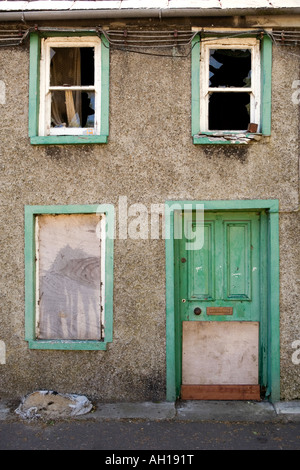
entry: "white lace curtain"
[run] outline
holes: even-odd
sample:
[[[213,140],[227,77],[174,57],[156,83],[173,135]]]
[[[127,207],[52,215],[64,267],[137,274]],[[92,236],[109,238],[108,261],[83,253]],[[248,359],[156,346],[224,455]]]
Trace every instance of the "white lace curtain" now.
[[[81,69],[80,48],[52,48],[51,53],[50,85],[63,87],[70,86],[81,86]],[[64,126],[69,127],[81,127],[81,91],[64,90],[60,91],[52,91],[51,108],[51,125],[54,127],[60,127]]]

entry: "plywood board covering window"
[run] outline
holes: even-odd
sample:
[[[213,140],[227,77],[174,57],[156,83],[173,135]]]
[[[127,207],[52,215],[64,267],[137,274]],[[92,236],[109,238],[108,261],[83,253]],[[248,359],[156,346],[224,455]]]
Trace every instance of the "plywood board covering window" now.
[[[36,277],[37,285],[36,308],[36,325],[37,339],[86,340],[101,340],[103,320],[102,316],[104,299],[103,300],[104,284],[103,270],[104,262],[104,241],[98,235],[98,225],[103,217],[99,214],[63,214],[55,215],[47,214],[36,217]]]

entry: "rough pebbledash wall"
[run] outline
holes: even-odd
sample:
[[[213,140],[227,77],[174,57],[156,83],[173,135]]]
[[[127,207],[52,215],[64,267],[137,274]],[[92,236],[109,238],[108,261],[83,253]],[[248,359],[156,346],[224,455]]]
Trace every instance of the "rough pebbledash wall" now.
[[[114,336],[106,351],[65,351],[29,350],[24,338],[24,205],[113,203],[118,217],[119,197],[126,197],[128,206],[142,202],[151,212],[151,204],[162,204],[166,200],[249,199],[280,199],[280,219],[281,399],[300,399],[300,365],[293,363],[293,341],[300,340],[299,297],[296,281],[299,274],[299,215],[291,211],[298,206],[299,105],[292,102],[292,82],[299,79],[299,48],[273,48],[272,138],[244,146],[194,146],[191,137],[191,93],[190,58],[160,57],[112,50],[110,54],[110,136],[106,145],[67,146],[31,146],[28,137],[28,96],[29,48],[25,47],[0,48],[0,78],[5,84],[5,103],[0,105],[0,168],[1,172],[0,251],[0,339],[6,344],[6,362],[0,365],[0,394],[18,397],[38,389],[54,390],[64,393],[79,393],[105,401],[165,400],[165,252],[163,239],[150,239],[150,224],[148,239],[116,239],[114,265]]]

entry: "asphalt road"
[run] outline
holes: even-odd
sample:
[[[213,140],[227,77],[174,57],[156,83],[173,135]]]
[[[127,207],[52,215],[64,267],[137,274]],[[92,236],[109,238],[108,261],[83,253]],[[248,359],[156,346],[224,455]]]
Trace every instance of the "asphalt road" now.
[[[205,450],[300,450],[300,423],[296,422],[276,423],[258,423],[206,422],[191,422],[131,420],[106,420],[102,421],[84,420],[63,421],[42,423],[15,420],[0,422],[0,450],[101,450],[100,457],[100,462],[105,463],[124,464],[136,467],[147,466],[151,464],[186,464],[195,463],[199,458],[199,452]],[[139,456],[139,462],[129,460],[121,461],[115,460],[125,456]],[[174,461],[172,457],[167,457],[167,451],[173,451],[172,455],[182,455],[179,461]],[[166,461],[155,461],[158,455]],[[112,457],[115,461],[108,461]],[[194,455],[193,459],[187,456]],[[147,461],[152,457],[152,462]]]

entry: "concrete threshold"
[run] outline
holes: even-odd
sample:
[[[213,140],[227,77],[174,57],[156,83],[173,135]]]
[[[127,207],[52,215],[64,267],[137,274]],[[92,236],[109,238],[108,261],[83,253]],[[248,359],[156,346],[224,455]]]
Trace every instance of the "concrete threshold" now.
[[[291,401],[289,402],[278,402],[274,404],[275,410],[278,415],[289,415],[298,416],[300,421],[300,401]]]
[[[209,421],[233,421],[260,422],[272,420],[276,417],[276,413],[272,404],[268,402],[228,401],[186,401],[178,403],[177,407],[177,420],[198,421],[198,420]]]

